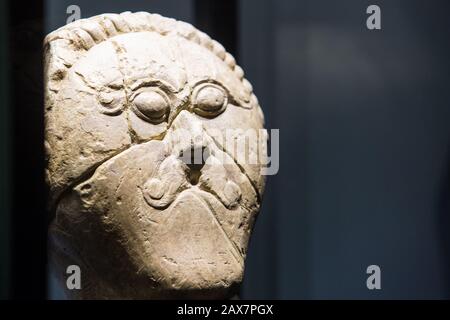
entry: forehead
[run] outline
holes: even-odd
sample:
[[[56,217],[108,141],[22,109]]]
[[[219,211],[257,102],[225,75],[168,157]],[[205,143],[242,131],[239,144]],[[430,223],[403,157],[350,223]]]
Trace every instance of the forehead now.
[[[246,101],[247,93],[240,80],[227,64],[209,50],[193,42],[175,35],[161,35],[155,32],[134,32],[113,37],[91,48],[85,57],[79,60],[73,69],[87,81],[90,86],[96,87],[120,85],[124,80],[129,87],[138,86],[140,82],[150,81],[162,82],[175,92],[181,91],[187,85],[193,86],[198,82],[211,80],[216,81],[224,85],[236,99]]]

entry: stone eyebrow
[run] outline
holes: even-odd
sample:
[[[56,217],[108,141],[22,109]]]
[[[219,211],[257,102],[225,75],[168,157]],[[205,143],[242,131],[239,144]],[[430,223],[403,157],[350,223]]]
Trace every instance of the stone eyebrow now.
[[[104,14],[85,19],[81,19],[71,23],[56,30],[47,35],[44,40],[44,47],[48,48],[52,42],[60,40],[65,41],[73,50],[76,56],[71,59],[64,59],[63,67],[69,69],[77,59],[83,55],[83,51],[86,51],[97,44],[117,35],[134,32],[149,31],[156,32],[162,35],[177,35],[187,40],[192,41],[205,48],[214,54],[225,63],[240,80],[245,88],[251,95],[250,100],[254,100],[253,88],[247,79],[244,78],[244,73],[241,67],[237,65],[233,56],[225,50],[223,46],[218,42],[212,39],[205,33],[197,29],[188,23],[169,18],[163,17],[158,14],[152,14],[145,12],[125,12],[118,14]],[[55,72],[61,72],[61,70],[55,70]],[[53,78],[50,73],[50,78]]]
[[[184,90],[183,89],[183,88],[176,90],[171,84],[166,81],[165,81],[158,79],[152,79],[149,78],[145,79],[139,79],[130,84],[128,88],[134,91],[140,88],[148,86],[157,86],[162,87],[166,90],[172,93],[177,93]]]

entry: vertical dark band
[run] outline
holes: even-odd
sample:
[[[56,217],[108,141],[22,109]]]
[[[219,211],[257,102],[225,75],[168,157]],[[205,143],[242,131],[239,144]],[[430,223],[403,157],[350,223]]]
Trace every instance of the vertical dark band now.
[[[206,33],[219,42],[224,46],[226,50],[234,56],[237,61],[238,59],[238,7],[236,0],[216,0],[212,1],[208,0],[195,0],[195,26],[200,30]]]
[[[46,294],[45,286],[46,282],[46,214],[45,209],[46,189],[44,179],[44,155],[43,144],[44,138],[42,64],[43,15],[43,0],[35,0],[25,4],[17,1],[9,1],[10,56],[9,67],[10,99],[12,122],[12,173],[11,177],[12,183],[11,245],[12,257],[10,286],[12,297],[20,299],[44,299]]]

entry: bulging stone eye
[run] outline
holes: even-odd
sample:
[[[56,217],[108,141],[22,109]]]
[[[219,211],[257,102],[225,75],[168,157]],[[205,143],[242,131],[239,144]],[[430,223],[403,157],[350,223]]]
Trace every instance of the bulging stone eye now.
[[[154,123],[160,123],[166,120],[170,105],[168,99],[164,93],[157,91],[151,90],[153,91],[146,91],[142,92],[135,96],[133,103],[133,109],[136,114],[141,118],[146,121]]]
[[[224,89],[218,85],[209,83],[204,85],[195,90],[193,97],[193,106],[194,112],[202,116],[207,117],[214,117],[221,113],[225,110],[227,103],[227,95]]]

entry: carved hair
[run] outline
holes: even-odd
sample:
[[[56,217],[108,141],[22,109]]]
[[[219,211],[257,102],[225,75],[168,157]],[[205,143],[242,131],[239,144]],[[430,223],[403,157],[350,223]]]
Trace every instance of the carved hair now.
[[[54,52],[51,56],[55,59],[50,65],[57,66],[51,70],[46,69],[47,77],[53,80],[61,80],[69,69],[84,53],[95,45],[117,35],[122,34],[145,31],[156,32],[162,35],[176,35],[198,44],[214,53],[218,58],[225,62],[228,66],[242,82],[247,91],[251,94],[251,98],[257,105],[257,100],[253,93],[253,89],[248,80],[244,78],[244,73],[241,67],[238,66],[233,56],[225,50],[221,44],[211,38],[205,33],[198,30],[190,24],[170,18],[163,17],[158,14],[152,14],[145,12],[124,12],[120,14],[104,14],[85,19],[81,19],[60,28],[47,35],[44,41],[44,46],[46,50],[50,50],[51,44],[56,41],[63,41],[66,46],[54,46],[60,50],[67,46],[73,49],[73,53],[63,52]]]

